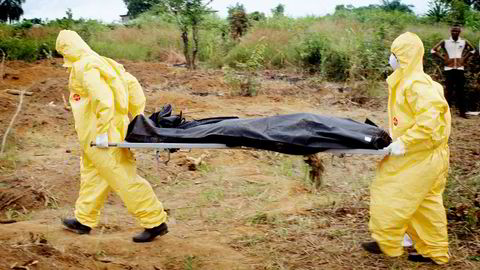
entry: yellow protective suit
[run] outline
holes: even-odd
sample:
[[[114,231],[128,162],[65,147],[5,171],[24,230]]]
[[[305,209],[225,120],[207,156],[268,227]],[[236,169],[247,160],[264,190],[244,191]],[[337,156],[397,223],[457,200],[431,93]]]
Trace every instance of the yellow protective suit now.
[[[398,68],[388,77],[389,95],[388,109],[390,130],[394,141],[398,138],[404,143],[406,151],[405,156],[386,156],[379,165],[376,178],[371,187],[370,221],[369,225],[372,235],[387,256],[399,256],[403,254],[402,242],[406,231],[415,242],[415,247],[419,253],[434,260],[438,264],[447,263],[449,259],[448,248],[447,221],[442,196],[445,187],[449,164],[449,149],[447,144],[451,127],[451,118],[449,106],[444,97],[442,86],[434,81],[423,72],[423,60],[424,48],[421,40],[415,34],[407,32],[399,36],[392,44],[391,51],[397,58]]]
[[[134,116],[144,112],[145,99],[141,86],[135,78],[124,70],[123,66],[108,58],[102,57],[93,51],[81,38],[75,31],[63,30],[57,35],[56,50],[64,56],[65,65],[70,71],[69,85],[70,95],[70,102],[75,122],[75,127],[83,153],[81,161],[81,182],[79,196],[75,208],[75,216],[78,221],[87,226],[92,227],[97,226],[101,209],[111,189],[118,194],[127,208],[137,219],[143,228],[153,228],[166,221],[167,215],[148,182],[136,174],[136,167],[134,155],[129,149],[110,148],[101,149],[88,146],[98,135],[107,133],[109,142],[114,143],[124,141],[129,122],[128,113]]]

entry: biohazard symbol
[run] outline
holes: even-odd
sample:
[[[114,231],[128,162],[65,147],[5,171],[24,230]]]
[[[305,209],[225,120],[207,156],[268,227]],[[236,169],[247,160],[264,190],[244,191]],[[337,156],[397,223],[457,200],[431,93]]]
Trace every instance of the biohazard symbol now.
[[[74,101],[79,101],[81,99],[80,95],[76,94],[74,94],[72,98]]]
[[[395,116],[393,119],[393,123],[395,127],[396,126],[398,125],[398,120]]]

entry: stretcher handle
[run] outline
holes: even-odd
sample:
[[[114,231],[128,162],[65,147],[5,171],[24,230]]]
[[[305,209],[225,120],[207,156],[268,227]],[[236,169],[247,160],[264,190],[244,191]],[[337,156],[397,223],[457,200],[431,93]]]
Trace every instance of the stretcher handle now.
[[[163,160],[161,159],[160,158],[160,150],[157,150],[155,156],[156,156],[157,164],[161,162],[165,164],[166,165],[168,165],[168,163],[171,159],[171,155],[170,157],[171,152],[167,149],[164,149],[164,150],[167,154],[167,158]],[[122,146],[117,143],[110,143],[109,142],[108,147],[115,147]],[[96,143],[92,142],[90,143],[90,147],[96,147]]]
[[[108,147],[117,147],[118,145],[118,143],[110,143],[109,142]],[[97,146],[96,143],[92,142],[90,143],[90,147],[95,147]]]

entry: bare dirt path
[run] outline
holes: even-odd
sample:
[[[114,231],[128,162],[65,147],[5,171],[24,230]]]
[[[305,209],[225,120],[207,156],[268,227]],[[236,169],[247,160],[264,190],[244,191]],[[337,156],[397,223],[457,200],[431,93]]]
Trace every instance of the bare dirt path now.
[[[326,170],[321,188],[315,191],[306,178],[306,167],[302,157],[285,155],[262,151],[226,150],[202,150],[175,153],[168,165],[156,163],[153,151],[136,151],[139,173],[150,182],[170,215],[169,223],[170,233],[149,244],[134,244],[130,239],[140,229],[116,196],[112,195],[105,206],[100,226],[90,235],[77,235],[61,228],[60,218],[71,214],[79,186],[79,151],[71,113],[64,108],[62,94],[67,97],[68,75],[58,60],[53,63],[45,61],[35,63],[7,62],[6,76],[0,83],[0,133],[3,134],[16,108],[19,97],[4,93],[5,89],[29,89],[34,95],[26,98],[21,113],[8,140],[7,156],[0,160],[0,220],[17,220],[11,224],[0,224],[0,269],[26,269],[17,267],[25,266],[31,269],[412,269],[431,269],[435,267],[408,263],[405,258],[393,259],[369,255],[361,250],[359,243],[368,239],[368,186],[372,179],[378,157],[352,156],[343,158],[322,155]],[[182,111],[188,119],[219,116],[257,117],[299,112],[308,112],[346,117],[361,121],[368,117],[385,128],[386,120],[385,96],[374,102],[361,105],[348,99],[349,93],[338,85],[326,83],[314,83],[307,78],[288,80],[289,76],[298,75],[271,76],[271,72],[262,73],[261,90],[257,97],[232,96],[221,71],[198,71],[193,73],[161,63],[125,63],[126,68],[137,77],[143,86],[147,97],[147,110],[151,112],[168,103],[173,104],[176,112]],[[455,118],[451,146],[457,181],[466,181],[478,175],[478,163],[480,152],[479,119],[466,120]],[[462,240],[452,233],[452,261],[448,267],[452,269],[480,269],[480,265],[470,258],[480,255],[480,248],[474,235]],[[202,157],[205,162],[193,170],[188,169],[188,159]]]

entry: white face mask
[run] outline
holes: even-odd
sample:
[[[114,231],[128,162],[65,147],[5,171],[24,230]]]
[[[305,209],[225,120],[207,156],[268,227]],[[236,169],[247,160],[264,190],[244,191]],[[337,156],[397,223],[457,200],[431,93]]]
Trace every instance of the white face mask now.
[[[389,63],[393,70],[396,70],[397,68],[397,64],[398,66],[397,60],[395,56],[396,55],[391,54],[389,58]]]

